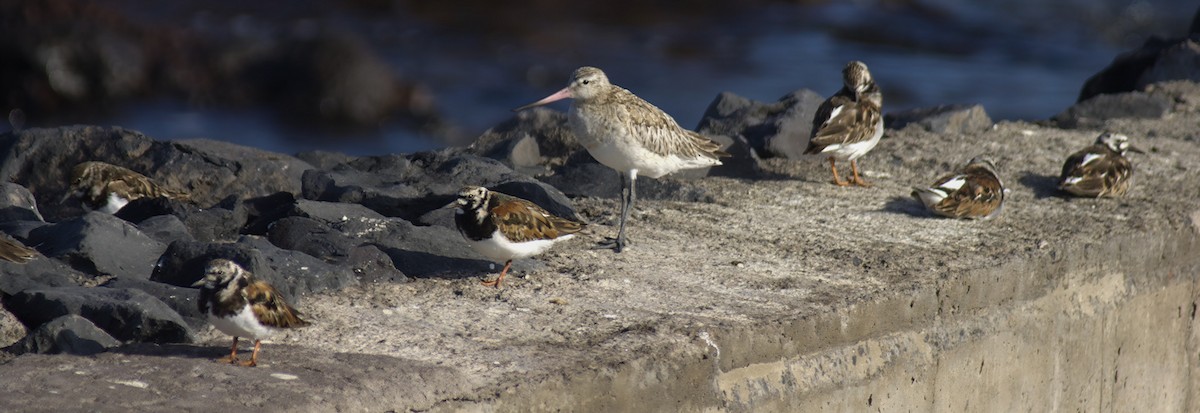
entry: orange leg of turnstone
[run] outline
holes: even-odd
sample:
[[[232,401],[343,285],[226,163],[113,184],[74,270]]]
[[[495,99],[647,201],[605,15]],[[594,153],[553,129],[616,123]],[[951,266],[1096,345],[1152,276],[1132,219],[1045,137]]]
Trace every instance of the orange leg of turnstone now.
[[[833,176],[833,183],[838,186],[849,186],[851,183],[841,180],[837,172],[836,165],[836,160],[832,156],[828,158]]]
[[[261,340],[255,340],[255,344],[252,355],[251,360],[242,362],[241,361],[240,365],[246,367],[255,367],[257,364],[257,357],[260,350],[261,344]]]
[[[237,356],[237,352],[238,348],[237,345],[238,341],[238,337],[233,337],[233,342],[230,355],[226,357],[215,360],[218,362],[233,364],[237,364],[239,360]]]
[[[508,260],[499,275],[495,280],[491,281],[484,281],[481,283],[485,286],[493,286],[499,288],[501,283],[510,267],[513,260]]]
[[[853,175],[853,184],[862,187],[869,187],[872,185],[867,182],[860,177],[856,162],[856,160],[851,160],[852,171]]]

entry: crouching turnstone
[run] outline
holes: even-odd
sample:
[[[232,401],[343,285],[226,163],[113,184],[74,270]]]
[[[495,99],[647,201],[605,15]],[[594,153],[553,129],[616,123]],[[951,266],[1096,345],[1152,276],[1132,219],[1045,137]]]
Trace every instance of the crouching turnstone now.
[[[1143,151],[1130,145],[1126,135],[1105,132],[1098,137],[1094,144],[1069,156],[1063,166],[1059,182],[1059,189],[1074,195],[1084,197],[1119,197],[1127,192],[1133,169],[1131,163],[1126,157],[1128,151],[1143,153]]]
[[[480,187],[469,186],[460,191],[456,200],[446,206],[456,208],[455,222],[457,227],[466,240],[475,251],[493,260],[506,262],[495,281],[484,281],[483,285],[499,287],[514,259],[527,258],[544,252],[557,242],[569,239],[582,229],[585,224],[553,215],[532,202]]]
[[[12,239],[6,236],[0,235],[0,260],[23,264],[31,260],[36,256],[36,251],[24,245],[20,242]]]
[[[210,322],[217,330],[234,337],[230,357],[218,360],[249,367],[256,366],[262,340],[281,329],[303,327],[310,324],[301,318],[299,313],[287,303],[276,289],[264,281],[256,280],[251,273],[232,261],[225,259],[215,259],[207,264],[204,277],[192,285],[200,288],[199,310],[207,315]],[[239,336],[256,340],[250,361],[239,361],[237,354]]]
[[[839,186],[847,186],[851,184],[865,187],[871,185],[860,177],[855,159],[864,155],[876,146],[883,134],[882,95],[865,64],[859,61],[850,61],[843,70],[843,88],[821,104],[813,120],[812,135],[804,154],[826,154],[833,174],[833,183]],[[854,180],[849,182],[843,181],[839,178],[835,164],[838,159],[850,161]]]
[[[80,197],[86,210],[114,214],[131,201],[146,197],[151,198],[164,197],[174,199],[186,199],[187,195],[181,192],[161,187],[146,176],[126,168],[98,161],[91,161],[78,164],[74,167],[68,192],[63,196],[63,201],[71,197]]]
[[[938,178],[929,188],[914,188],[912,195],[923,203],[931,211],[940,215],[953,218],[982,219],[992,218],[1001,212],[1007,191],[997,173],[994,165],[989,161],[981,157],[977,157],[955,172]]]

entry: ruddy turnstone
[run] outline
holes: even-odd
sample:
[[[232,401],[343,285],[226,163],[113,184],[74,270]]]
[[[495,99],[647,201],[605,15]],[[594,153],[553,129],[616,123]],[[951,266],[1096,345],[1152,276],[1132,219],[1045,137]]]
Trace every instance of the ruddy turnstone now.
[[[864,155],[876,146],[883,134],[882,95],[865,64],[859,61],[850,61],[843,70],[843,88],[824,102],[818,109],[813,121],[812,136],[804,154],[827,154],[833,176],[833,183],[839,186],[847,186],[851,184],[865,187],[871,185],[860,177],[855,159]],[[835,164],[838,159],[850,161],[854,180],[849,182],[843,181],[839,178]]]
[[[986,219],[998,215],[1001,211],[1007,192],[993,164],[982,157],[977,157],[955,172],[938,178],[929,188],[914,188],[912,195],[920,201],[931,211],[940,215],[953,218]]]
[[[126,168],[98,161],[91,161],[78,164],[73,168],[68,192],[63,196],[63,201],[71,197],[80,197],[86,210],[114,214],[131,201],[145,197],[164,197],[174,199],[186,199],[187,195],[181,192],[161,187],[146,176]]]
[[[11,239],[6,236],[0,235],[0,260],[18,263],[25,263],[36,257],[36,251],[15,240]]]
[[[261,340],[281,329],[304,327],[310,324],[301,318],[299,313],[287,303],[276,289],[264,281],[256,280],[251,273],[235,262],[225,259],[214,259],[207,264],[204,277],[195,283],[193,287],[200,287],[199,310],[207,315],[210,322],[217,330],[234,337],[230,355],[218,361],[252,367],[257,365],[257,358],[261,345]],[[240,361],[237,356],[239,336],[256,340],[250,361]]]
[[[553,215],[532,202],[481,187],[469,186],[460,191],[456,200],[446,207],[456,208],[455,223],[460,232],[475,251],[493,260],[506,262],[496,280],[483,282],[484,285],[499,287],[514,259],[525,258],[544,252],[557,242],[569,239],[582,229],[585,224]]]
[[[635,182],[639,174],[656,178],[681,170],[692,169],[721,165],[719,157],[728,156],[717,143],[694,132],[683,128],[668,114],[624,88],[611,84],[603,71],[594,67],[582,67],[575,70],[567,87],[547,97],[515,110],[520,110],[569,98],[575,99],[568,112],[569,122],[577,139],[597,161],[621,173],[622,185],[622,203],[620,224],[617,238],[604,241],[601,246],[620,252],[628,245],[624,229],[636,199]]]
[[[1143,151],[1130,145],[1126,135],[1106,132],[1098,136],[1094,144],[1069,156],[1063,166],[1058,188],[1073,195],[1084,197],[1122,197],[1128,190],[1133,168],[1126,155],[1129,151],[1143,153]]]

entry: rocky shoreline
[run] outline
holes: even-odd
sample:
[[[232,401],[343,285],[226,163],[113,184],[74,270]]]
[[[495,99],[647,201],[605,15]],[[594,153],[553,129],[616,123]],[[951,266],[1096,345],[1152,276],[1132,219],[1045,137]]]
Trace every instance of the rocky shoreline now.
[[[0,136],[0,173],[10,181],[1,188],[0,231],[40,252],[29,264],[0,262],[0,377],[0,410],[209,410],[250,407],[292,411],[355,410],[551,410],[556,406],[621,406],[650,396],[633,391],[603,399],[624,387],[676,390],[695,399],[659,400],[648,407],[736,409],[740,402],[706,391],[705,375],[766,359],[770,345],[745,338],[759,326],[805,319],[940,286],[953,277],[1013,261],[1039,262],[1119,238],[1197,232],[1200,88],[1190,81],[1171,81],[1081,102],[1048,122],[992,122],[981,106],[949,106],[889,114],[885,140],[863,163],[876,188],[849,191],[826,184],[823,165],[800,157],[820,95],[803,89],[774,102],[755,102],[726,92],[714,100],[697,130],[721,142],[733,156],[724,166],[657,180],[639,179],[639,197],[649,202],[634,214],[633,251],[617,255],[588,249],[588,242],[613,232],[619,176],[590,158],[574,141],[562,112],[544,109],[524,112],[484,133],[473,145],[412,154],[355,157],[326,151],[284,155],[211,140],[161,141],[121,127],[79,126],[22,130]],[[233,258],[274,285],[312,317],[315,326],[283,335],[269,350],[273,366],[241,370],[207,362],[225,350],[195,307],[202,262],[217,257]],[[541,258],[514,263],[517,280],[499,291],[481,287],[476,282],[492,265],[464,244],[445,206],[464,185],[480,185],[534,201],[555,214],[592,222],[582,238]],[[967,223],[929,217],[906,192],[980,152],[995,158],[1014,192],[1009,209],[996,223]],[[1150,153],[1133,161],[1138,168],[1130,197],[1112,200],[1073,200],[1057,195],[1053,181],[1063,158],[1105,129],[1125,132]],[[191,201],[137,200],[112,216],[60,202],[74,164],[94,160],[122,165],[189,194]],[[836,338],[807,337],[788,345],[810,350]],[[557,388],[580,390],[554,399],[547,395]]]

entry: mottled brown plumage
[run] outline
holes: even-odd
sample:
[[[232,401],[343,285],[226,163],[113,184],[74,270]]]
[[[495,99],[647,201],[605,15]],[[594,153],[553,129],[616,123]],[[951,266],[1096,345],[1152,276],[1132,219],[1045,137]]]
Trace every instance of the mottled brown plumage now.
[[[843,87],[820,106],[813,120],[812,134],[805,154],[827,154],[835,184],[841,186],[853,184],[860,186],[871,186],[859,176],[856,160],[871,150],[878,142],[883,132],[882,107],[882,94],[878,86],[873,80],[866,65],[858,61],[852,61],[847,64],[843,71]],[[842,181],[837,175],[836,160],[850,160],[853,176],[852,182]]]
[[[939,215],[953,218],[982,219],[994,217],[1000,213],[1006,196],[1006,190],[993,164],[989,161],[976,157],[956,172],[939,177],[929,188],[914,188],[912,195],[920,201],[931,211]]]
[[[126,168],[98,161],[79,163],[72,170],[70,186],[65,198],[71,196],[79,196],[88,209],[115,213],[121,206],[111,205],[114,196],[126,203],[137,199],[163,197],[181,200],[187,200],[187,194],[160,186],[146,176]]]
[[[583,228],[584,224],[554,215],[532,202],[481,187],[467,187],[460,191],[458,198],[446,207],[456,207],[456,226],[472,248],[482,255],[499,262],[506,262],[497,280],[485,282],[485,285],[499,286],[514,259],[529,257],[543,252],[556,242],[568,239]]]
[[[657,178],[679,171],[721,165],[719,158],[728,155],[714,142],[692,131],[682,128],[671,116],[627,90],[611,83],[603,71],[594,67],[579,67],[572,75],[567,87],[554,94],[519,109],[547,104],[558,100],[570,98],[574,100],[568,112],[568,119],[577,140],[600,163],[619,172],[622,180],[622,203],[620,225],[617,238],[604,241],[603,246],[620,253],[628,243],[624,232],[636,195],[636,179],[639,175]]]
[[[6,236],[0,236],[0,259],[11,262],[18,263],[25,263],[36,257],[36,252],[34,249],[27,247],[18,241],[11,239]]]
[[[1128,143],[1128,136],[1106,132],[1098,137],[1094,144],[1069,156],[1063,166],[1059,181],[1059,189],[1076,196],[1087,197],[1119,197],[1124,195],[1128,190],[1133,168],[1131,163],[1126,156],[1128,151],[1143,152]]]
[[[239,363],[237,356],[237,344],[239,336],[255,339],[255,347],[251,360],[240,364],[246,366],[257,365],[257,356],[263,339],[278,329],[297,328],[309,325],[294,308],[289,305],[275,288],[266,282],[254,278],[253,274],[234,262],[226,259],[214,259],[206,267],[205,276],[193,285],[200,287],[199,310],[208,315],[211,323],[219,330],[234,337],[230,356],[222,360],[232,363]]]

